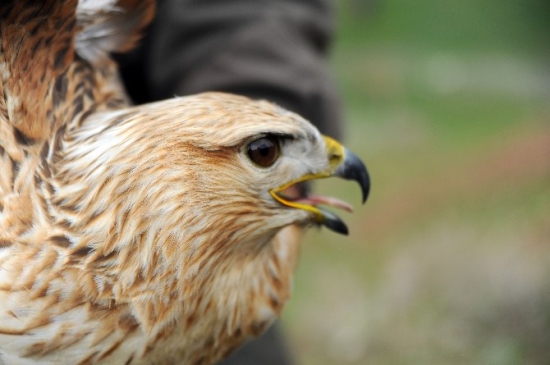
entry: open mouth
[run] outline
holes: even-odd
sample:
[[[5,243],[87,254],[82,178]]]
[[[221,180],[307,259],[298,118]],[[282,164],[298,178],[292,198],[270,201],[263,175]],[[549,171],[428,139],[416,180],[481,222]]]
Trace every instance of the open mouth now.
[[[357,181],[361,187],[364,203],[368,196],[370,188],[370,179],[366,168],[362,161],[352,152],[328,137],[325,137],[329,159],[331,162],[331,167],[328,171],[315,174],[307,174],[296,180],[288,183],[278,188],[270,190],[271,196],[280,203],[286,206],[311,212],[314,216],[317,222],[338,233],[348,235],[348,229],[345,223],[337,216],[333,213],[325,209],[320,207],[320,205],[325,205],[352,212],[353,208],[348,203],[336,198],[310,194],[307,182],[310,180],[335,176],[350,180]]]
[[[313,194],[309,192],[310,188],[308,182],[303,181],[288,187],[281,191],[277,192],[277,196],[281,199],[301,206],[309,206],[328,205],[352,213],[354,208],[348,203],[334,197],[329,197]]]

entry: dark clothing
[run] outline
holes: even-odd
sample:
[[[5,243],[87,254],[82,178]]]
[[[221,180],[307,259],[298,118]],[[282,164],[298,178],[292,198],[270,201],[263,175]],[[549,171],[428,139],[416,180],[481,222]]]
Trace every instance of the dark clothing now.
[[[333,3],[328,0],[166,0],[159,2],[155,19],[147,30],[139,48],[127,54],[117,56],[124,82],[131,97],[137,104],[207,91],[222,91],[245,95],[254,98],[270,100],[301,115],[312,122],[325,134],[340,138],[341,112],[339,100],[325,62],[325,58],[333,32]],[[222,364],[227,365],[283,365],[291,363],[289,353],[280,333],[279,327],[275,325],[260,338],[246,344]]]
[[[249,341],[227,358],[217,365],[288,365],[293,364],[292,357],[279,325],[275,324],[268,329],[262,336],[257,339]]]
[[[341,116],[340,103],[327,67],[325,58],[331,39],[334,25],[333,3],[329,0],[168,0],[159,2],[156,18],[148,29],[140,47],[129,54],[117,57],[122,64],[121,70],[129,93],[136,103],[141,103],[207,91],[225,91],[273,101],[286,108],[296,112],[312,122],[324,133],[337,138],[340,136]]]

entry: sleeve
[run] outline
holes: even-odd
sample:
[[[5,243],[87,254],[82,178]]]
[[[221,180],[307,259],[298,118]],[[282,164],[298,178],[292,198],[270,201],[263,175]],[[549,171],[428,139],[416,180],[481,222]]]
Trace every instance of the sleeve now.
[[[328,0],[166,0],[159,3],[155,19],[149,28],[140,48],[127,55],[119,56],[123,77],[132,98],[138,103],[197,93],[205,91],[225,91],[270,100],[303,116],[314,123],[323,133],[339,138],[341,128],[341,107],[337,92],[326,63],[326,57],[334,30],[333,2]]]

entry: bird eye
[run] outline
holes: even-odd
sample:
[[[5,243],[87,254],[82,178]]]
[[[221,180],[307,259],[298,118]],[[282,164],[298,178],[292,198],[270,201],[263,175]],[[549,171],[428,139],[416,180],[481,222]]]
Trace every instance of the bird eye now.
[[[267,136],[258,139],[250,143],[247,148],[247,153],[251,161],[257,165],[261,167],[269,167],[276,161],[279,156],[279,144],[276,138],[272,136]]]

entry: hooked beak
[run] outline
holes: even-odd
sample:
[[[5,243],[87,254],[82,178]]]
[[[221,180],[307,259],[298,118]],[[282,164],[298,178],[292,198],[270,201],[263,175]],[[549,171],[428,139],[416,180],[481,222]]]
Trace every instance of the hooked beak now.
[[[325,171],[314,174],[307,174],[278,188],[270,190],[271,196],[283,205],[298,209],[306,210],[314,214],[315,220],[320,224],[338,233],[348,235],[348,228],[340,218],[330,211],[321,208],[316,204],[326,204],[345,209],[351,212],[351,207],[345,203],[335,199],[315,196],[293,199],[285,196],[283,192],[290,187],[299,183],[310,180],[330,177],[334,176],[349,180],[354,180],[360,185],[362,193],[362,202],[365,203],[369,194],[370,186],[370,180],[367,169],[359,157],[336,141],[330,137],[324,136],[325,145],[330,167]]]

